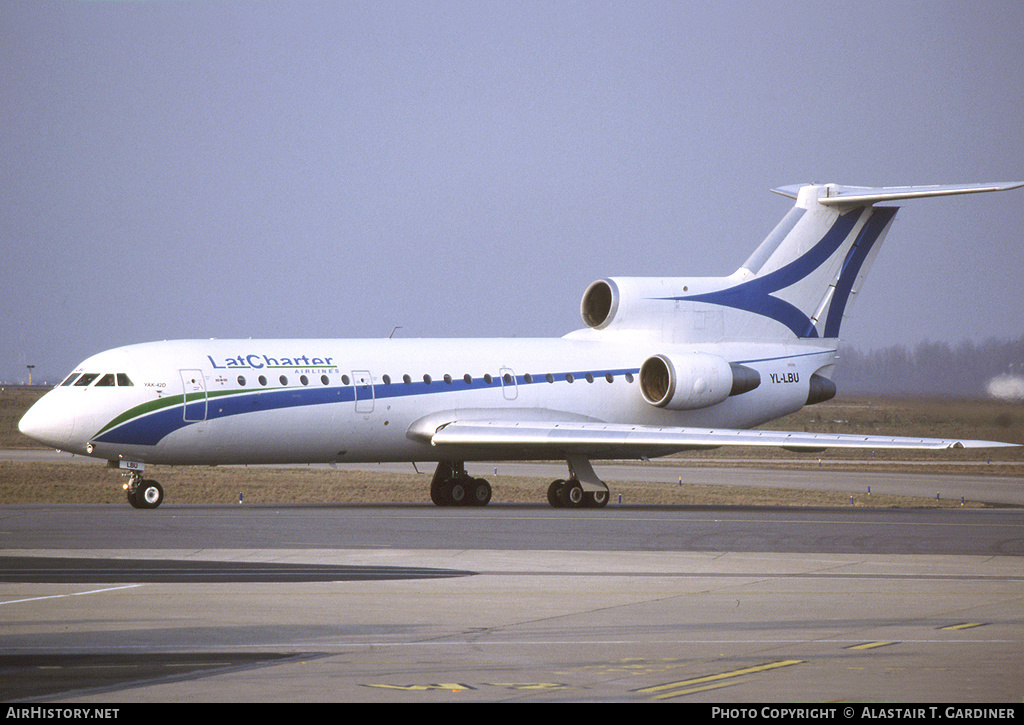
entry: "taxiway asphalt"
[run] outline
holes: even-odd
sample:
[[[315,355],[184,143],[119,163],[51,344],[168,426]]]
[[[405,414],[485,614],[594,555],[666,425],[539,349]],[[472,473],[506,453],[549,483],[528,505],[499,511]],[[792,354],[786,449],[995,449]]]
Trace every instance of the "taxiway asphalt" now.
[[[429,506],[166,506],[147,512],[124,506],[0,505],[0,668],[0,698],[8,702],[262,702],[279,701],[442,702],[487,701],[746,702],[963,702],[1020,701],[1024,688],[1024,515],[1020,509],[882,510],[633,507],[612,505],[600,511],[563,511],[540,506],[497,505],[481,509],[439,509]]]

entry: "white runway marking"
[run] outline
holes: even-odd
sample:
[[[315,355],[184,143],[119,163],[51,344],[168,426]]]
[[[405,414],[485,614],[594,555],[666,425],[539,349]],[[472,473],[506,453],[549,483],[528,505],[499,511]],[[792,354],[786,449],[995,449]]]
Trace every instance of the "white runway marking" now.
[[[144,586],[143,584],[131,584],[127,585],[114,587],[108,587],[100,589],[69,593],[65,594],[59,594],[4,601],[0,601],[0,606],[4,605],[31,602],[52,599],[101,593]]]

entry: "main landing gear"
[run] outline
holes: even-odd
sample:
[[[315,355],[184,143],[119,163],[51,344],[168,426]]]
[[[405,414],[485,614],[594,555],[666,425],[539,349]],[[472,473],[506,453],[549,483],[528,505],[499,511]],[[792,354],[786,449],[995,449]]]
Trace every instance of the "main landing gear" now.
[[[129,481],[123,486],[127,493],[128,502],[135,508],[144,509],[152,509],[157,507],[163,502],[164,492],[160,484],[154,480],[143,479],[141,473],[134,471],[129,474]]]
[[[556,480],[548,487],[547,498],[550,505],[556,508],[603,508],[609,503],[610,493],[607,486],[596,474],[588,458],[577,455],[567,457],[570,478],[566,480]]]
[[[610,495],[608,491],[586,491],[579,480],[573,478],[568,480],[555,480],[549,486],[547,492],[548,503],[555,508],[604,508],[608,503]]]
[[[610,495],[607,485],[597,477],[588,459],[574,456],[567,459],[570,475],[570,479],[554,481],[547,489],[547,502],[554,508],[603,508],[609,503]],[[484,506],[490,501],[492,493],[491,485],[483,478],[473,478],[466,472],[464,462],[443,461],[438,464],[431,483],[431,500],[437,506]]]
[[[434,504],[440,506],[484,506],[491,500],[492,488],[486,480],[481,478],[473,478],[468,475],[462,462],[440,462],[436,470],[431,483],[431,499]]]

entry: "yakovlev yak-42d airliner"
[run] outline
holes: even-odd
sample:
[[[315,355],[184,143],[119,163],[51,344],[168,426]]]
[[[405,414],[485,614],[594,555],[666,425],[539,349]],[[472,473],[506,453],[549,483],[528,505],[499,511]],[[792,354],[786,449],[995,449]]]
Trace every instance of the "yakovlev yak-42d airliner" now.
[[[606,278],[592,283],[584,292],[580,310],[586,327],[555,339],[209,340],[165,341],[124,346],[89,357],[58,386],[43,396],[20,420],[21,433],[60,450],[103,459],[128,473],[127,499],[136,508],[155,508],[165,497],[160,484],[143,476],[146,464],[192,465],[379,462],[437,462],[430,495],[436,505],[485,505],[492,497],[490,483],[467,475],[465,461],[566,459],[569,476],[550,485],[547,500],[555,507],[599,507],[608,504],[609,490],[590,466],[593,459],[650,457],[722,446],[776,446],[800,451],[833,447],[890,448],[945,448],[1007,445],[994,442],[749,430],[835,395],[834,372],[841,324],[894,218],[896,207],[874,205],[903,199],[1006,190],[1024,186],[1020,183],[872,188],[828,184],[776,188],[796,204],[742,266],[727,277]]]

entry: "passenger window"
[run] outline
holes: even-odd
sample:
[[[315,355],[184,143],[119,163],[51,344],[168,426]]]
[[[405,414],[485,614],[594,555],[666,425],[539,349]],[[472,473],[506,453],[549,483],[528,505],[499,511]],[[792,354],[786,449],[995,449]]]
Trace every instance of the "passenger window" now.
[[[610,373],[606,373],[605,378],[609,384],[613,382],[613,375]]]
[[[404,375],[403,376],[403,382],[406,384],[411,384],[411,379],[410,375],[406,374]]]
[[[288,382],[288,378],[286,376],[282,375],[279,377],[279,381],[282,386],[287,386]]]
[[[463,376],[464,381],[467,385],[471,385],[473,380],[471,375],[467,373]]]
[[[445,383],[447,384],[451,384],[452,382],[452,378],[450,374],[445,374],[443,377]]]
[[[237,379],[237,382],[239,386],[244,387],[246,384],[246,379],[243,375],[239,375]]]
[[[554,377],[551,373],[547,373],[549,374],[546,374],[545,378],[548,383],[553,383],[554,381]]]
[[[129,387],[133,386],[133,384],[129,377],[124,373],[117,373],[117,385],[123,387]]]
[[[385,374],[384,376],[383,374],[382,380],[385,385],[390,385],[391,383],[391,379],[389,375]]]
[[[266,386],[267,384],[267,379],[264,375],[260,375],[258,379],[259,384],[262,386]]]
[[[300,378],[300,383],[304,386],[308,385],[309,381],[308,377],[305,375],[301,375]]]
[[[327,375],[321,375],[320,379],[323,385],[326,386],[329,384],[329,379]]]
[[[528,373],[524,375],[524,382],[528,384],[533,382],[533,379],[532,374]]]
[[[111,387],[115,386],[115,378],[114,374],[108,374],[103,375],[96,384],[97,387]]]

